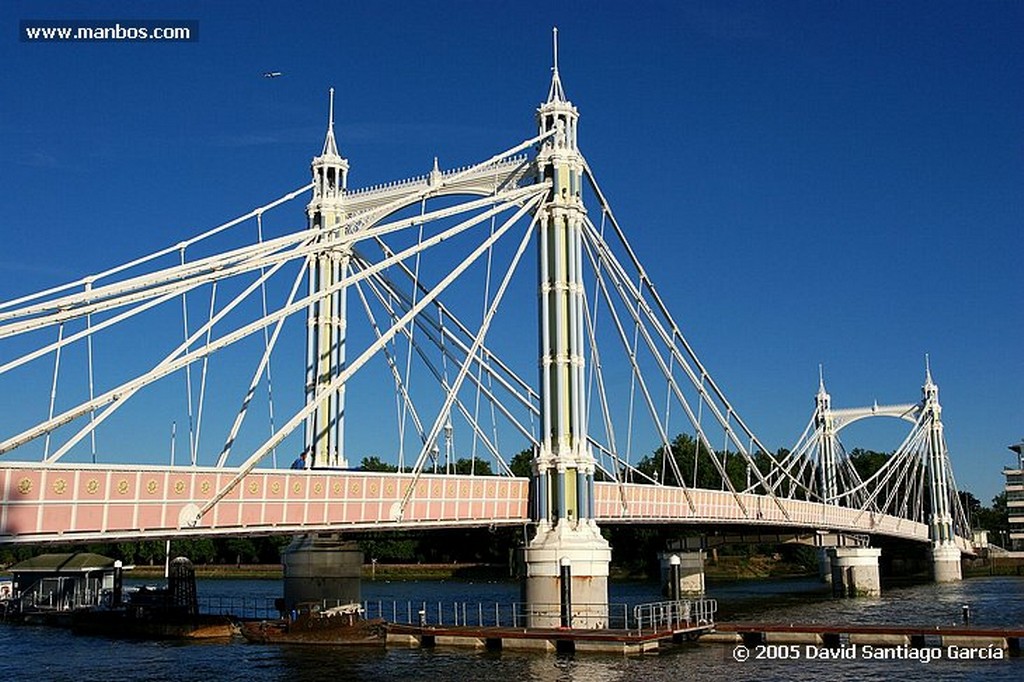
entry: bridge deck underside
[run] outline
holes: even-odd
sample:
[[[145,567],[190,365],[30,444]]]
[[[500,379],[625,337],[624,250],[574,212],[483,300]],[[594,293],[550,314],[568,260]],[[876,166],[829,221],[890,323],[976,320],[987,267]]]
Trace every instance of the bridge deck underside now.
[[[30,464],[0,465],[0,543],[74,542],[99,540],[144,539],[195,534],[231,535],[350,530],[378,530],[460,526],[517,525],[529,523],[529,479],[471,476],[402,474],[322,470],[299,471],[257,470],[248,475],[192,528],[181,527],[188,513],[213,498],[236,474],[230,469],[175,467],[115,467],[95,465],[63,465],[46,467]],[[892,536],[924,542],[928,541],[928,526],[904,519],[811,502],[783,500],[784,511],[769,497],[707,490],[689,490],[692,510],[682,489],[649,485],[600,483],[596,488],[596,508],[598,523],[662,523],[704,525],[718,524],[822,529]],[[398,519],[401,502],[410,486],[414,487],[404,514]]]

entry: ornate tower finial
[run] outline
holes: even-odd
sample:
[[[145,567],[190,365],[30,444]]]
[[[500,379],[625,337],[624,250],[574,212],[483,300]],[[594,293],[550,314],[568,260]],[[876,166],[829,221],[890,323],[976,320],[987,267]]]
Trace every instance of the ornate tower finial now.
[[[347,175],[349,168],[348,161],[340,155],[336,141],[334,130],[334,87],[329,89],[329,112],[327,130],[323,147],[321,154],[313,159],[312,164],[314,187],[314,198],[309,207],[311,211],[317,207],[322,208],[326,202],[338,202],[347,188]]]
[[[428,175],[428,183],[432,186],[438,185],[442,179],[442,174],[439,168],[438,156],[434,156],[432,168]]]
[[[334,88],[329,88],[329,114],[328,127],[323,148],[321,155],[323,157],[340,157],[335,138],[334,129]]]
[[[819,363],[819,387],[815,399],[817,410],[820,413],[831,409],[831,397],[827,392],[824,384],[823,373],[823,364]],[[819,418],[824,418],[824,414],[818,414]]]
[[[926,375],[924,384],[922,387],[922,394],[926,403],[930,403],[934,405],[935,409],[938,409],[938,386],[934,383],[930,369],[930,362],[929,355],[925,353]]]
[[[553,70],[556,74],[558,71],[558,31],[557,27],[553,27]]]
[[[552,80],[547,101],[547,103],[558,102],[567,102],[566,97],[560,79],[558,67],[558,30],[555,26],[553,29],[553,55]]]

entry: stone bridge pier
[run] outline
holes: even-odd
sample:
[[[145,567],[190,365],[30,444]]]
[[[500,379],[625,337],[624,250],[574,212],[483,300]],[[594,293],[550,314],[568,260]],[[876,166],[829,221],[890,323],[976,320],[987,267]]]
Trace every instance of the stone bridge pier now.
[[[329,601],[343,604],[361,602],[361,582],[363,555],[357,543],[344,540],[339,533],[298,535],[282,552],[284,605],[287,611],[295,610],[300,603]]]
[[[833,595],[839,597],[876,597],[881,595],[879,564],[881,549],[868,547],[834,547],[827,550],[831,570]]]
[[[706,555],[702,550],[693,551],[669,550],[658,554],[660,570],[660,582],[663,594],[670,599],[676,599],[702,595],[706,592],[704,567]]]

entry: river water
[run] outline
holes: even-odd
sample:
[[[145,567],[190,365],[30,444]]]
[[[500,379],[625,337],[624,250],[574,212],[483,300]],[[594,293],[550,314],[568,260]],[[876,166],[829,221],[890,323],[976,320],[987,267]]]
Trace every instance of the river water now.
[[[264,646],[237,641],[208,643],[137,642],[75,635],[63,629],[0,624],[0,682],[121,680],[333,682],[347,680],[459,680],[580,682],[714,680],[786,680],[816,682],[831,680],[895,680],[900,681],[971,680],[1024,680],[1024,657],[995,660],[952,660],[945,654],[932,661],[858,658],[843,660],[813,659],[814,649],[801,646],[786,660],[735,660],[732,645],[692,644],[664,647],[660,652],[634,656],[581,654],[553,654],[391,648],[367,650],[308,646]],[[1024,578],[975,578],[953,585],[922,585],[888,588],[881,598],[836,600],[812,580],[765,581],[711,586],[709,595],[719,601],[719,620],[749,620],[791,623],[810,623],[951,625],[960,623],[962,604],[971,605],[973,625],[1024,628]],[[474,583],[454,581],[407,582],[364,581],[362,594],[366,600],[512,602],[519,598],[517,585],[510,583]],[[277,581],[200,580],[199,593],[206,597],[276,597],[281,591]],[[611,586],[610,601],[631,603],[660,600],[656,584],[616,583]]]

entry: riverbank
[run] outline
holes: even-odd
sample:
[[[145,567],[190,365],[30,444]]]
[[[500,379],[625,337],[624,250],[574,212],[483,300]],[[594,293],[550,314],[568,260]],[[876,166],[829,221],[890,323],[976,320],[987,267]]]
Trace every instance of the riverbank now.
[[[507,565],[484,563],[432,563],[396,564],[379,562],[364,564],[362,571],[363,580],[457,580],[498,581],[514,579],[515,575]],[[716,560],[709,558],[705,565],[705,578],[712,581],[759,580],[763,579],[804,577],[817,574],[804,566],[769,556],[758,555],[749,557],[721,556]],[[283,567],[279,564],[201,564],[195,566],[197,577],[213,579],[236,579],[279,580],[283,579]],[[128,577],[147,579],[163,578],[164,565],[135,565]],[[611,576],[615,580],[651,580],[656,576],[612,566]]]
[[[963,573],[964,577],[997,576],[1024,576],[1024,559],[1015,557],[994,557],[989,557],[970,560],[964,562]]]
[[[363,580],[448,580],[452,579],[467,580],[501,580],[510,578],[508,567],[500,564],[386,564],[364,564],[362,574]],[[279,580],[283,579],[283,568],[281,564],[242,564],[214,565],[195,565],[197,578],[214,579],[234,579]],[[132,578],[151,579],[164,578],[164,565],[140,565],[134,567],[128,575]]]

